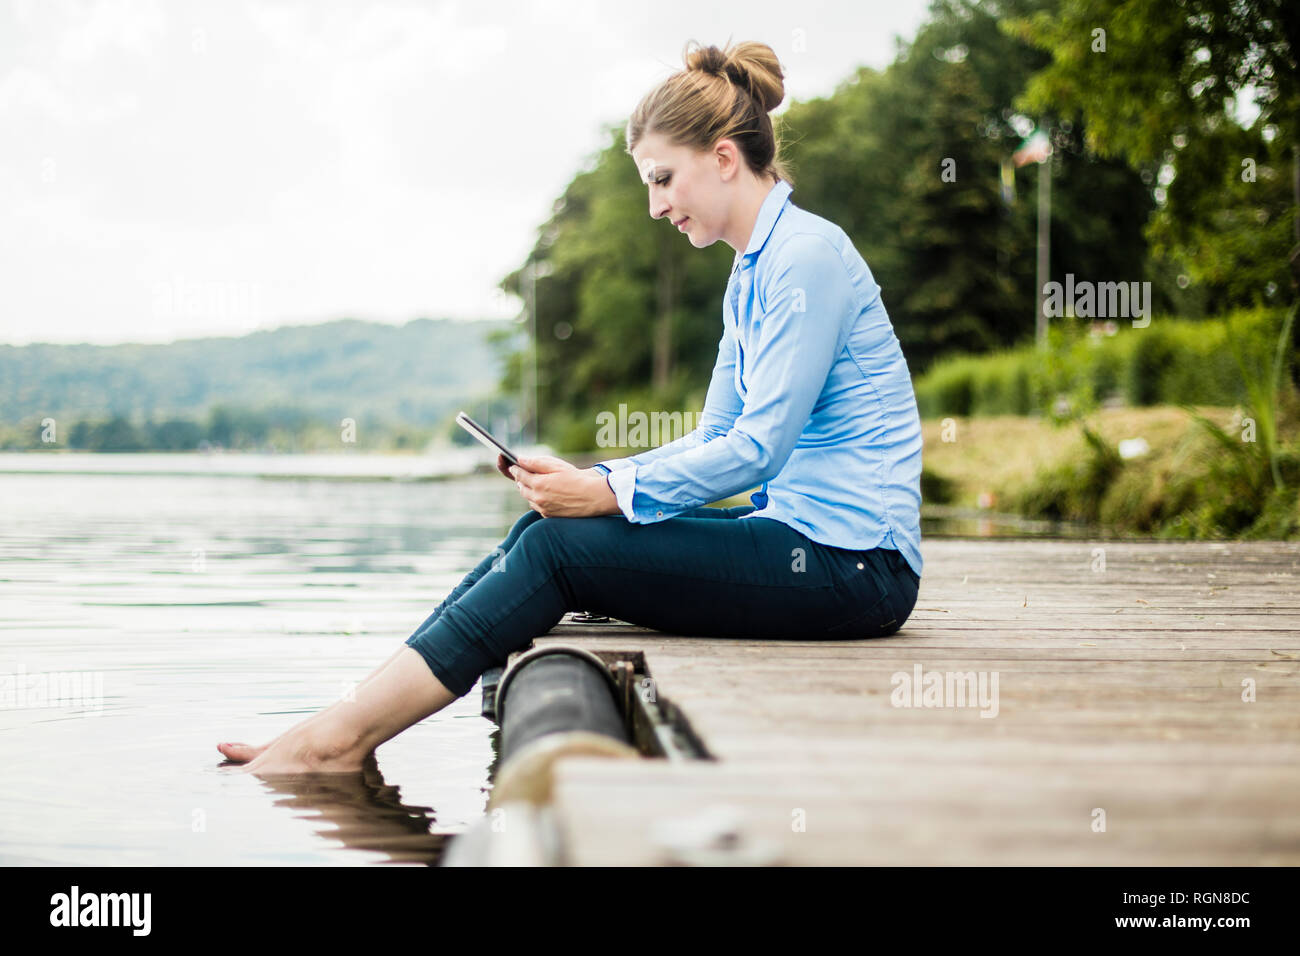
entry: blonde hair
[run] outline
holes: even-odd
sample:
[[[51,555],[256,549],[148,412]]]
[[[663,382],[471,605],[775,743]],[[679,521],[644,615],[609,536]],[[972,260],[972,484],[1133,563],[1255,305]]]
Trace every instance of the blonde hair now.
[[[772,47],[759,42],[747,41],[721,49],[714,45],[702,46],[693,40],[687,42],[682,55],[686,67],[669,77],[643,98],[630,117],[626,130],[627,151],[630,155],[645,134],[660,133],[673,144],[708,151],[722,138],[733,138],[753,173],[794,184],[791,174],[779,154],[781,144],[768,114],[785,99],[784,74]]]

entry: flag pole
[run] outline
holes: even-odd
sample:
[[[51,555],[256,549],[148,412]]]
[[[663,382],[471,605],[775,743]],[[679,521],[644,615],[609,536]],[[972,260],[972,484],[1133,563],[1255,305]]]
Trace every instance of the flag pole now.
[[[1046,157],[1039,161],[1037,243],[1036,343],[1040,349],[1046,349],[1048,338],[1048,319],[1045,306],[1046,286],[1050,277],[1051,156],[1050,150]]]

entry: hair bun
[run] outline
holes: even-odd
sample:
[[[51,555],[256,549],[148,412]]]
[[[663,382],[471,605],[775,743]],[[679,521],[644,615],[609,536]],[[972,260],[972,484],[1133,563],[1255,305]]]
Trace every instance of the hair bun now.
[[[784,98],[784,76],[778,60],[770,46],[759,42],[747,41],[722,49],[714,45],[703,46],[691,40],[687,45],[684,59],[686,70],[724,77],[753,97],[764,112],[771,112]]]
[[[629,118],[625,133],[627,153],[636,159],[637,148],[645,136],[652,133],[664,136],[669,143],[699,152],[712,152],[723,139],[731,139],[751,173],[765,180],[786,181],[793,187],[794,181],[784,161],[780,158],[779,117],[767,115],[783,101],[785,94],[783,70],[772,47],[760,42],[746,41],[720,49],[689,40],[683,49],[684,69],[676,71],[643,96]]]
[[[720,76],[725,75],[725,69],[729,65],[727,55],[715,45],[701,46],[688,52],[685,59],[687,69]]]

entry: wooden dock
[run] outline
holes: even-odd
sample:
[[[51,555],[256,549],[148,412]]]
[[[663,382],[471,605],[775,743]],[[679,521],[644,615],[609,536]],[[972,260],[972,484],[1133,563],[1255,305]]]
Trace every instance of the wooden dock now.
[[[737,851],[764,850],[782,864],[1300,865],[1300,544],[1285,542],[1120,542],[926,539],[924,572],[917,608],[901,632],[883,639],[833,642],[750,641],[677,637],[624,624],[573,624],[567,619],[535,643],[575,642],[596,652],[641,652],[658,696],[677,705],[715,760],[567,758],[556,768],[554,810],[570,865],[650,865],[676,862],[671,832],[723,811],[741,822]],[[997,677],[996,707],[962,706],[898,706],[902,674],[915,678],[919,666],[924,681],[931,672]]]

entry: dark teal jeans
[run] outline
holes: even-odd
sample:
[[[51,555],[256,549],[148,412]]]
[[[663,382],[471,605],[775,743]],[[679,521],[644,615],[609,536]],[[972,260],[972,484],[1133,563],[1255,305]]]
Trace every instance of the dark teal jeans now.
[[[485,670],[505,664],[510,653],[524,648],[559,622],[567,611],[587,611],[656,630],[688,636],[813,640],[882,637],[901,628],[915,606],[920,579],[895,549],[845,550],[818,543],[782,522],[766,518],[735,519],[755,509],[748,505],[722,509],[701,507],[653,524],[632,524],[622,515],[576,518],[542,517],[530,508],[515,523],[507,537],[473,569],[405,642],[420,653],[441,683],[459,697],[468,693]]]

